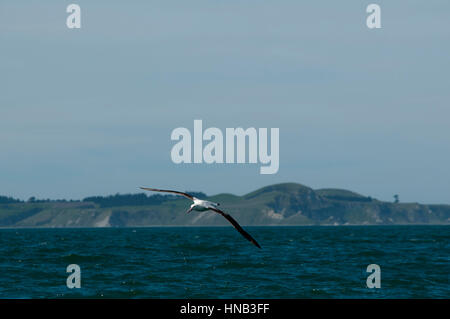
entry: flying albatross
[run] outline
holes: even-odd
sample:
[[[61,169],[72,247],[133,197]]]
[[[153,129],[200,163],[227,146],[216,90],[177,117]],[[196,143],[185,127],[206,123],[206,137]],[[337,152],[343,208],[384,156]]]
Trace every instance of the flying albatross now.
[[[140,187],[141,189],[149,191],[164,192],[171,193],[183,196],[193,201],[189,209],[186,213],[190,213],[192,210],[201,211],[205,211],[210,210],[215,212],[221,215],[228,220],[239,233],[249,241],[259,248],[261,247],[252,236],[245,231],[238,223],[235,219],[228,214],[217,208],[220,204],[205,200],[201,200],[197,198],[186,193],[181,192],[172,190],[168,190],[156,189],[152,188]]]

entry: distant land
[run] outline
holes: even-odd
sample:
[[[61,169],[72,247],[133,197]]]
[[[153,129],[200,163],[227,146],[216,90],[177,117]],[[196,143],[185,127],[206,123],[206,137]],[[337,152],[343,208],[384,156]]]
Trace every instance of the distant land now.
[[[450,224],[450,205],[429,205],[414,203],[403,203],[385,202],[347,190],[339,189],[313,189],[297,183],[286,183],[267,186],[245,195],[221,194],[207,197],[204,193],[189,192],[198,197],[221,203],[222,209],[231,214],[243,225],[359,225]],[[199,212],[185,213],[191,203],[187,199],[169,195],[139,193],[133,194],[89,197],[79,201],[55,200],[38,200],[32,197],[27,201],[21,201],[10,197],[0,196],[0,228],[28,227],[134,227],[157,226],[216,226],[229,225],[224,218],[213,212]]]

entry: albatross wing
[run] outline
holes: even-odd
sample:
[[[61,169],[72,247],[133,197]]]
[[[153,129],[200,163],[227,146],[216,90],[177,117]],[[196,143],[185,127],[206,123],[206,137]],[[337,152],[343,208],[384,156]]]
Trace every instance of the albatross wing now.
[[[140,187],[141,189],[149,191],[161,192],[172,193],[183,196],[191,200],[194,200],[194,197],[186,193],[172,190],[165,190],[152,188]]]
[[[243,229],[233,217],[226,213],[216,208],[208,208],[211,210],[218,213],[227,219],[240,234],[257,247],[261,249],[261,247],[254,238]]]

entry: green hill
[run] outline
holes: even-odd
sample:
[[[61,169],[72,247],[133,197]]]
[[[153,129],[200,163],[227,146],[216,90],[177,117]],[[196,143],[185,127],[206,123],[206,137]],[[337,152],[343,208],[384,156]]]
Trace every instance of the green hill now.
[[[402,224],[450,224],[450,205],[423,205],[415,203],[397,203],[383,202],[348,190],[338,189],[322,189],[316,190],[300,184],[292,183],[284,183],[264,187],[243,196],[238,196],[231,194],[222,194],[206,197],[206,199],[220,203],[223,210],[230,213],[243,225],[379,225]],[[89,197],[82,201],[39,201],[23,202],[5,197],[0,206],[0,227],[128,227],[151,226],[188,226],[229,225],[224,218],[210,211],[185,213],[190,204],[189,200],[180,197],[160,195],[150,196],[142,194],[113,195],[106,197]]]

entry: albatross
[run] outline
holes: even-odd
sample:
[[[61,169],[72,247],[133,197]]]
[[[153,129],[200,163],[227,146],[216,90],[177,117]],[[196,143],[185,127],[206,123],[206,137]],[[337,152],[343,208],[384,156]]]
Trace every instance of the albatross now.
[[[256,246],[256,247],[261,248],[261,247],[254,238],[243,229],[233,217],[219,209],[220,204],[205,200],[199,199],[189,194],[183,192],[171,190],[156,189],[154,188],[140,187],[141,189],[149,191],[170,193],[178,195],[183,196],[189,199],[193,202],[190,207],[186,213],[190,213],[192,210],[199,211],[205,211],[210,210],[215,212],[221,215],[228,220],[237,231],[245,238]]]

